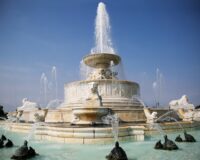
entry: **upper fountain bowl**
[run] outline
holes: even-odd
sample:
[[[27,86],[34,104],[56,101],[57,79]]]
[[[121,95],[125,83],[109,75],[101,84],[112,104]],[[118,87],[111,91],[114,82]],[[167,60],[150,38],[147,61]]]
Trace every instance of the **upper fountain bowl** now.
[[[121,60],[120,56],[116,55],[117,54],[101,53],[98,53],[94,54],[90,54],[84,57],[83,60],[85,64],[91,67],[96,68],[109,68],[111,64],[111,62],[113,62],[112,65],[116,65],[119,64],[120,60]]]

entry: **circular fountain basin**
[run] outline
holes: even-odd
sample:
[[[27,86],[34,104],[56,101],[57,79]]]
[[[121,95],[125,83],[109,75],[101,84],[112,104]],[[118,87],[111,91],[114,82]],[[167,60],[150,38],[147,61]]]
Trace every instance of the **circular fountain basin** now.
[[[102,53],[98,53],[96,54],[90,54],[84,57],[83,60],[85,64],[91,67],[96,68],[106,68],[110,67],[111,63],[112,60],[113,64],[114,65],[120,64],[119,63],[121,59],[120,56],[116,55],[117,54]]]
[[[121,80],[87,80],[83,81],[78,81],[70,83],[65,84],[65,98],[63,107],[81,107],[84,103],[85,101],[88,97],[90,93],[91,84],[94,83],[98,83],[98,90],[99,94],[102,98],[103,106],[106,107],[113,107],[111,108],[120,107],[131,107],[142,108],[142,106],[140,102],[135,98],[132,97],[136,96],[140,96],[139,84],[134,82]]]
[[[134,82],[122,80],[114,80],[108,79],[110,80],[92,80],[78,81],[70,83],[65,84],[65,92],[64,103],[62,107],[59,109],[71,109],[71,110],[75,107],[82,107],[86,101],[90,94],[91,84],[94,83],[98,83],[98,90],[100,97],[101,95],[103,107],[111,109],[114,113],[117,113],[120,119],[126,122],[146,121],[145,120],[145,116],[144,114],[142,105],[135,96],[139,96],[140,94],[139,84]]]
[[[99,140],[100,144],[96,144],[90,145],[87,144],[88,141],[83,141],[82,139],[82,144],[84,143],[84,145],[80,145],[74,144],[62,144],[63,142],[68,143],[64,141],[66,140],[61,141],[58,137],[53,137],[55,138],[53,142],[50,142],[45,139],[40,140],[36,139],[36,140],[32,139],[29,145],[31,145],[40,155],[32,159],[36,160],[43,159],[53,160],[57,159],[61,160],[63,159],[84,160],[82,159],[92,160],[96,159],[101,160],[105,160],[105,156],[110,153],[113,146],[114,141],[110,141],[110,143],[103,144],[104,140]],[[181,149],[177,151],[159,151],[154,149],[153,147],[158,140],[163,138],[163,136],[156,134],[157,135],[146,136],[144,140],[139,142],[131,141],[127,139],[128,143],[120,143],[120,145],[125,151],[127,153],[128,159],[138,159],[147,160],[151,159],[156,160],[166,159],[171,160],[189,160],[187,159],[195,160],[199,160],[200,136],[200,130],[190,130],[189,133],[193,135],[197,140],[196,144],[182,143],[178,143],[178,145]],[[10,138],[16,146],[21,146],[24,140],[25,134],[16,133],[7,131],[6,137]],[[10,156],[13,154],[16,147],[12,149],[1,149],[0,151],[1,159],[6,160],[10,160]],[[167,133],[170,139],[174,140],[179,133],[182,137],[183,131],[179,132]],[[0,134],[3,134],[5,131],[0,128]],[[74,140],[71,142],[75,143],[78,141]]]
[[[86,125],[99,124],[103,124],[102,120],[101,118],[106,115],[108,114],[109,110],[108,108],[100,107],[74,107],[72,110],[72,112],[75,116],[79,118],[79,120],[78,121],[73,123],[74,124]]]

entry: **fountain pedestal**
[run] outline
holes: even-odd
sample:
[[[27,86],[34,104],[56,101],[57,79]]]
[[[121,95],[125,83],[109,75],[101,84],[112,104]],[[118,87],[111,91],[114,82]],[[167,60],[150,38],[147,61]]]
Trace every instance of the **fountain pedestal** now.
[[[100,107],[91,107],[87,106],[89,107],[75,107],[72,109],[72,113],[75,115],[76,119],[72,124],[85,125],[102,124],[103,124],[103,122],[101,118],[106,115],[107,115],[109,111],[108,108]]]
[[[74,124],[88,125],[99,124],[103,124],[102,117],[103,116],[107,115],[109,109],[102,106],[102,101],[101,97],[98,92],[98,83],[92,83],[92,87],[90,91],[91,91],[90,95],[89,96],[86,100],[84,104],[80,107],[76,107],[72,108],[72,112],[74,116],[74,118],[71,123]]]

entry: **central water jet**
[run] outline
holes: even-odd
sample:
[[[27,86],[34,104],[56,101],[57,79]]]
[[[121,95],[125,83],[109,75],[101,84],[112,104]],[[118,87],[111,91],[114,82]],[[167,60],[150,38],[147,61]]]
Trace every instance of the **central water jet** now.
[[[104,3],[101,2],[98,4],[97,13],[95,25],[95,33],[96,45],[91,51],[91,53],[113,53],[114,55],[114,50],[112,46],[112,42],[110,36],[110,28],[111,28],[109,20],[109,16],[106,10],[106,7]]]

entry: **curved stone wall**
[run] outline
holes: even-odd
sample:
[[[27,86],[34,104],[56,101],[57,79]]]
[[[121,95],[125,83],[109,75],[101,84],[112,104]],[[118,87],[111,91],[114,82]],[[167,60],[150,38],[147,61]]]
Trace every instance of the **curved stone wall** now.
[[[134,106],[136,107],[141,106],[140,102],[136,99],[132,98],[135,96],[139,96],[140,94],[139,84],[138,84],[134,82],[117,80],[88,80],[86,81],[78,81],[66,84],[65,85],[65,99],[64,103],[65,103],[64,107],[78,107],[82,105],[88,97],[92,86],[92,82],[94,82],[98,83],[98,91],[100,95],[102,98],[102,100],[104,107],[115,107],[120,106],[118,107],[126,106],[130,106],[128,107]]]

